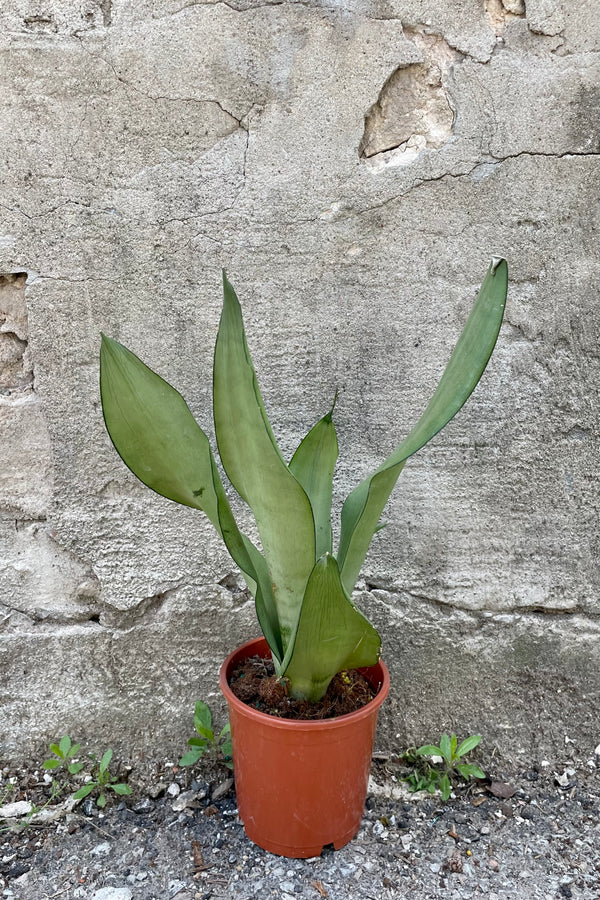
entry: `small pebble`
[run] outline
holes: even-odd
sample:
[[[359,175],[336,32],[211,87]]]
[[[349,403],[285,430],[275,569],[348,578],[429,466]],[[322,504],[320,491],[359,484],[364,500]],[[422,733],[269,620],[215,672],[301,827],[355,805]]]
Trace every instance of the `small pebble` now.
[[[195,802],[197,798],[195,791],[185,791],[176,796],[171,805],[171,808],[176,812],[181,812],[192,806]]]
[[[139,814],[139,815],[146,814],[153,810],[155,806],[154,802],[148,797],[145,797],[133,807],[133,812]]]
[[[229,792],[233,786],[233,780],[234,779],[230,778],[218,785],[213,789],[211,798],[213,802],[215,802],[226,796]]]
[[[94,893],[91,900],[132,900],[132,893],[130,889],[125,887],[104,887]]]
[[[148,794],[152,799],[156,799],[163,795],[167,790],[167,784],[163,782],[158,782],[147,789]]]
[[[111,844],[107,841],[95,845],[90,851],[90,854],[94,856],[100,856],[105,855],[109,853],[111,848]]]

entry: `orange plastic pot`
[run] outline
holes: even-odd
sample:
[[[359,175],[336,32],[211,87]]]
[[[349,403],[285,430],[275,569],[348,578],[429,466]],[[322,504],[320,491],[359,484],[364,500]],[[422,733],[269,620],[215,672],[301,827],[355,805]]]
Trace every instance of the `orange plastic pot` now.
[[[352,839],[358,831],[363,813],[378,712],[389,691],[389,671],[383,662],[361,671],[377,692],[373,700],[360,710],[334,719],[313,721],[279,719],[256,710],[240,701],[229,688],[229,678],[236,665],[251,656],[271,657],[264,637],[246,643],[227,657],[220,670],[220,686],[229,706],[238,812],[248,838],[267,851],[286,857],[303,858],[318,856],[325,845],[332,844],[337,850]]]

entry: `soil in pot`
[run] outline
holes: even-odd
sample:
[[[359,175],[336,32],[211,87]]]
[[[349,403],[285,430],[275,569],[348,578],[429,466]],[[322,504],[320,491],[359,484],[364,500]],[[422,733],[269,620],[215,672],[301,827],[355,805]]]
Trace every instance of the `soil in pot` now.
[[[291,698],[286,694],[285,678],[282,682],[276,678],[272,660],[255,655],[244,660],[235,667],[228,684],[235,696],[245,704],[264,713],[280,718],[308,720],[328,719],[354,712],[364,706],[374,698],[374,692],[368,680],[357,670],[350,670],[339,673],[333,678],[324,697],[316,703],[305,700]]]

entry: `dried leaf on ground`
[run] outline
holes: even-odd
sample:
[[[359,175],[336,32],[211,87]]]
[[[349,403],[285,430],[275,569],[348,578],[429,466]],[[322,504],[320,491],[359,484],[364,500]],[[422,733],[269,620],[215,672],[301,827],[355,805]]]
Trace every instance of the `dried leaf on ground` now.
[[[204,861],[201,846],[198,841],[192,841],[192,852],[193,860],[195,868],[203,868],[205,864]]]
[[[328,898],[328,893],[324,886],[322,882],[318,880],[312,880],[311,884],[319,893],[323,898]]]

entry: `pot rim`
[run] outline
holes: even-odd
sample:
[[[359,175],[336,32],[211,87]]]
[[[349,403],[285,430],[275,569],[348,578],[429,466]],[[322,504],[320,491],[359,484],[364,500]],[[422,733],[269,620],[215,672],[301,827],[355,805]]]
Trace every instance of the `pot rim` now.
[[[378,668],[381,679],[377,692],[374,698],[358,710],[333,718],[317,720],[291,719],[279,718],[255,709],[236,697],[229,686],[227,676],[234,658],[242,655],[244,651],[253,651],[246,655],[252,655],[262,649],[269,649],[265,637],[260,637],[249,640],[230,653],[221,665],[219,676],[220,688],[228,703],[234,706],[239,713],[264,725],[283,730],[314,731],[331,730],[344,727],[350,723],[370,716],[377,713],[388,694],[390,685],[389,670],[381,658],[374,666],[361,668],[360,672],[368,672]]]

